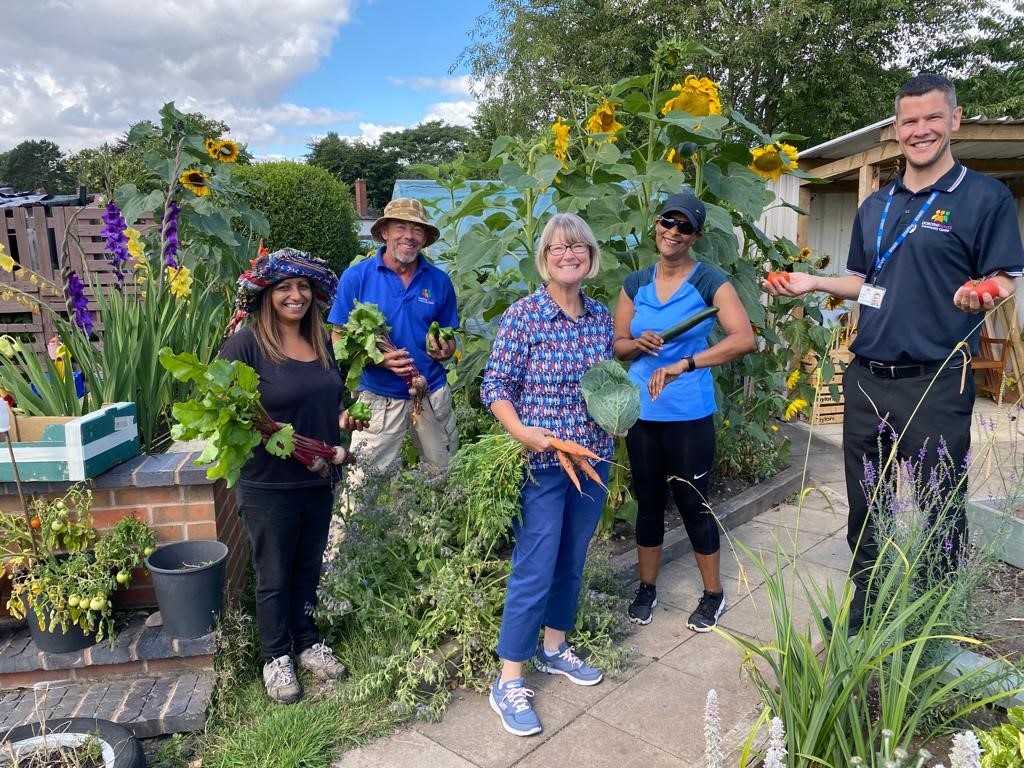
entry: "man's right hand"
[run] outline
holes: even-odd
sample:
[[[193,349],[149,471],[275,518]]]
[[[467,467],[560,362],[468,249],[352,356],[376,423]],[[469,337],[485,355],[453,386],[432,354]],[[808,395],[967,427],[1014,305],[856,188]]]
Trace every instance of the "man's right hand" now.
[[[771,295],[779,295],[796,298],[818,289],[818,278],[814,275],[802,272],[791,272],[786,279],[771,281],[765,280],[761,283],[765,291]]]
[[[413,375],[415,368],[413,360],[405,348],[400,348],[393,351],[384,353],[380,365],[403,379],[403,380]]]
[[[347,408],[339,414],[339,427],[344,431],[364,430],[368,428],[370,421],[357,420],[352,417]]]

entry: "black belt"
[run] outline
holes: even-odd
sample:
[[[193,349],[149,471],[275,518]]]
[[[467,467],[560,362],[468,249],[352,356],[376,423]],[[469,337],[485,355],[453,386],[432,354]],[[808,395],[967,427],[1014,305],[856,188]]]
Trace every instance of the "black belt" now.
[[[951,370],[960,369],[963,364],[958,358],[953,365],[944,361],[938,362],[905,363],[897,364],[871,360],[861,357],[856,357],[855,362],[877,377],[895,379],[933,374],[944,368]]]

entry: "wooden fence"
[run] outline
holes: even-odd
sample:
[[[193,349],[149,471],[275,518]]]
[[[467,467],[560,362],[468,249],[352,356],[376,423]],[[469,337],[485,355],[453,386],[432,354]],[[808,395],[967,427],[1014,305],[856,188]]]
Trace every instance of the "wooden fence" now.
[[[45,280],[33,282],[27,275],[16,280],[11,273],[0,271],[0,334],[16,335],[27,347],[43,352],[47,340],[57,332],[50,313],[3,296],[5,287],[13,287],[34,299],[29,304],[41,303],[67,318],[67,310],[63,290],[63,269],[67,265],[77,273],[84,283],[90,311],[96,312],[95,290],[109,290],[117,281],[109,261],[102,232],[104,207],[96,203],[85,207],[36,205],[0,209],[0,243],[17,264]],[[156,224],[150,219],[134,226],[145,232]],[[94,313],[96,328],[102,328],[99,315]]]

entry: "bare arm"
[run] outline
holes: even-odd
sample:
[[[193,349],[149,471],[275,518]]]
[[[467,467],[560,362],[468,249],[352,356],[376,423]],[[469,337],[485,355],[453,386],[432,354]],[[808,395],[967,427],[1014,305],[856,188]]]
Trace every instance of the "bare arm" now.
[[[633,302],[623,288],[616,308],[614,319],[614,353],[617,359],[628,361],[634,359],[644,353],[655,355],[659,353],[664,343],[661,337],[655,331],[645,330],[639,338],[634,339],[630,332],[630,325],[635,314],[635,308]]]
[[[859,296],[865,278],[855,275],[848,275],[840,277],[817,276],[809,273],[795,272],[789,274],[788,279],[771,284],[766,280],[762,284],[768,294],[795,297],[799,297],[813,291],[827,292],[844,299],[856,300]]]

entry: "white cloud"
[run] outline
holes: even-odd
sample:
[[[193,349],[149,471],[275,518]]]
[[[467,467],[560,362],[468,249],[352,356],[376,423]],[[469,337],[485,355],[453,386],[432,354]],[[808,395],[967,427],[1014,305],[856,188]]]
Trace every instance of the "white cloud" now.
[[[280,101],[283,92],[300,76],[315,69],[328,54],[338,27],[350,20],[351,0],[149,0],[38,0],[34,3],[9,3],[4,6],[4,50],[0,65],[0,151],[27,139],[50,138],[68,152],[112,140],[140,119],[154,119],[163,102],[174,100],[180,109],[200,112],[231,124],[234,136],[244,141],[287,141],[295,126],[324,126],[354,115],[323,109],[311,109]]]
[[[388,76],[388,80],[396,85],[409,87],[417,91],[437,91],[441,93],[463,96],[471,96],[472,78],[468,75],[451,77],[404,77]]]
[[[449,124],[467,126],[472,125],[472,117],[478,107],[477,102],[469,100],[458,100],[460,101],[441,102],[430,105],[422,122],[438,120]]]

